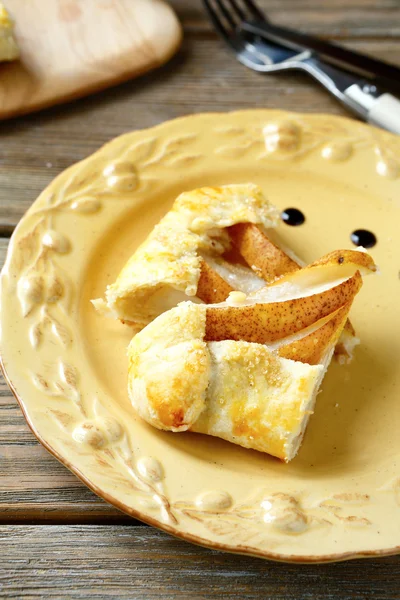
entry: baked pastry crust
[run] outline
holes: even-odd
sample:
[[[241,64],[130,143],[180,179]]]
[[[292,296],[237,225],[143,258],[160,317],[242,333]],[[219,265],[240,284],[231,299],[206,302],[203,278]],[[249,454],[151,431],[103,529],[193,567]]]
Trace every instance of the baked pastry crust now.
[[[106,302],[100,299],[92,301],[96,309],[142,328],[162,312],[188,297],[196,296],[203,263],[202,255],[220,256],[230,247],[230,241],[226,228],[237,223],[244,222],[259,224],[269,228],[275,226],[277,219],[277,211],[264,197],[259,187],[253,184],[241,184],[209,188],[203,188],[181,194],[174,203],[172,208],[154,228],[152,232],[123,268],[117,279],[106,291]]]
[[[176,432],[189,430],[216,436],[237,444],[271,454],[287,461],[294,457],[299,445],[303,427],[309,416],[324,372],[324,365],[310,365],[275,356],[266,346],[240,341],[204,342],[207,306],[186,302],[160,316],[134,337],[129,347],[129,394],[134,407],[142,418],[157,428]]]

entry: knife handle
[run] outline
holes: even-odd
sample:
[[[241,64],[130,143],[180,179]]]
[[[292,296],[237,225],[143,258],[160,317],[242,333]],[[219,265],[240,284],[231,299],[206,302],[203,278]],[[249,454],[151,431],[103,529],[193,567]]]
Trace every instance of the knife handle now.
[[[384,93],[376,99],[368,113],[367,120],[372,124],[383,128],[400,135],[400,101],[392,95],[388,93]]]
[[[349,101],[355,111],[366,120],[373,125],[383,128],[395,134],[400,134],[400,101],[394,96],[389,93],[383,93],[374,85],[362,81],[356,83],[348,88],[344,93],[345,99]]]

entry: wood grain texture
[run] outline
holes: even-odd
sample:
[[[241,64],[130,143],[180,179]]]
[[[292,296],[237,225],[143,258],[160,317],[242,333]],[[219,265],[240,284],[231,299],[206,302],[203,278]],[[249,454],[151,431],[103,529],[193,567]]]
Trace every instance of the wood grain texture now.
[[[131,598],[143,600],[157,598],[308,599],[360,599],[391,600],[399,597],[400,557],[318,566],[283,565],[204,550],[144,526],[117,526],[134,522],[100,500],[40,446],[31,433],[13,396],[3,382],[0,389],[0,523],[8,523],[1,527],[0,598]],[[204,15],[200,1],[170,0],[184,26],[185,37],[182,49],[167,65],[138,79],[84,99],[0,124],[0,235],[8,235],[23,213],[52,178],[75,161],[85,157],[114,136],[136,128],[148,127],[167,119],[194,112],[260,107],[277,107],[290,110],[344,113],[342,107],[309,79],[295,75],[273,75],[263,77],[247,70],[233,60],[213,31]],[[397,0],[326,0],[258,0],[274,21],[333,39],[339,39],[348,46],[400,64],[400,5]],[[8,241],[0,238],[0,257],[4,256]],[[10,523],[47,523],[43,526],[10,525]],[[95,525],[114,523],[111,527]],[[91,523],[84,526],[72,523]]]
[[[243,108],[264,107],[311,112],[323,112],[346,114],[344,108],[310,78],[297,74],[279,74],[264,76],[252,72],[236,62],[218,38],[187,33],[181,51],[168,64],[154,72],[94,96],[0,124],[0,234],[10,231],[33,201],[52,179],[65,168],[90,154],[107,141],[118,135],[134,129],[149,127],[168,119],[195,112],[232,110]],[[366,50],[393,62],[400,61],[400,40],[383,42],[375,41],[359,41],[348,44],[358,50]]]
[[[157,0],[45,0],[6,0],[6,5],[15,22],[15,34],[20,53],[20,61],[3,64],[0,68],[0,119],[27,112],[100,90],[138,75],[167,61],[178,47],[181,37],[180,25],[169,6]]]
[[[387,0],[381,3],[374,0],[326,0],[322,2],[315,0],[257,0],[257,5],[264,10],[270,20],[279,24],[289,26],[320,35],[325,38],[340,39],[371,37],[381,37],[386,40],[390,37],[397,37],[400,33],[400,6],[397,0]],[[201,2],[195,1],[190,3],[185,0],[171,0],[171,4],[183,21],[185,29],[190,32],[211,31],[212,28],[203,11]]]
[[[2,559],[0,565],[0,597],[9,599],[58,598],[107,598],[111,597],[150,600],[158,598],[205,600],[216,598],[228,600],[272,599],[279,600],[337,599],[344,600],[397,600],[400,563],[395,557],[383,558],[370,569],[367,563],[360,560],[328,565],[288,565],[221,553],[194,546],[148,527],[122,526],[93,526],[16,526],[0,527],[0,544],[2,548]]]

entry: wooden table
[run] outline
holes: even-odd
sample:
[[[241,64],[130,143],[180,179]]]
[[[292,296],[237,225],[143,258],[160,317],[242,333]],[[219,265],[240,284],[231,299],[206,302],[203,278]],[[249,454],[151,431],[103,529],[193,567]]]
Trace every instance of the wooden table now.
[[[99,499],[41,447],[30,432],[14,399],[3,382],[0,388],[0,598],[133,598],[143,600],[155,598],[235,598],[314,599],[349,598],[383,600],[400,598],[400,557],[319,566],[292,566],[225,554],[196,547],[134,521]],[[199,1],[173,0],[173,5],[184,25],[185,39],[180,53],[161,70],[89,98],[0,124],[0,252],[3,260],[10,234],[21,216],[40,192],[60,171],[89,154],[111,138],[132,129],[147,127],[173,117],[196,112],[258,107],[273,107],[310,112],[344,113],[341,106],[307,78],[300,75],[261,76],[244,69],[227,53],[205,18]],[[400,64],[400,6],[397,0],[278,0],[263,0],[272,20],[340,41],[349,46]]]

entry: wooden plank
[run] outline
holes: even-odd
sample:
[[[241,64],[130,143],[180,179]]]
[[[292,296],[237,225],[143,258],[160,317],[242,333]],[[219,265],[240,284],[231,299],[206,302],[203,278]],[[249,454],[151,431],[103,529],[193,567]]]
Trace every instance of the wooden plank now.
[[[15,437],[18,443],[8,443],[0,440],[0,477],[1,483],[0,506],[0,523],[120,523],[130,523],[134,521],[96,496],[62,465],[43,448],[39,444],[27,427],[21,414],[15,420],[18,424],[18,429],[24,431],[22,436],[19,432]],[[11,421],[10,417],[3,414],[3,407],[0,408],[1,422],[0,429],[3,437],[3,430],[8,426],[3,424],[4,420]]]
[[[274,75],[263,77],[251,72],[235,62],[212,30],[200,3],[172,0],[171,4],[178,12],[186,31],[184,46],[179,55],[159,71],[89,98],[1,124],[0,131],[0,235],[9,234],[23,213],[52,178],[75,161],[85,157],[111,138],[132,129],[148,127],[167,119],[195,112],[260,107],[277,107],[290,110],[331,112],[345,114],[341,106],[307,78],[297,75]],[[30,522],[43,523],[128,523],[132,522],[93,494],[40,446],[28,428],[14,398],[3,383],[0,387],[0,473],[2,492],[0,496],[0,523]],[[353,48],[399,63],[400,36],[399,3],[395,0],[385,0],[384,4],[371,0],[331,0],[322,4],[317,0],[261,0],[260,5],[268,9],[271,19],[329,37],[338,38]],[[4,253],[8,241],[0,238],[0,258]]]
[[[163,598],[202,600],[217,598],[228,600],[272,599],[277,600],[304,600],[316,598],[350,600],[391,600],[398,599],[400,568],[400,559],[395,557],[365,561],[358,560],[328,565],[289,565],[206,550],[171,537],[152,528],[120,526],[16,526],[0,527],[0,543],[2,550],[2,559],[0,563],[0,598],[20,600],[38,598],[107,598],[111,597],[144,600]]]
[[[257,0],[257,4],[268,16],[271,21],[300,29],[332,39],[340,39],[350,37],[379,37],[386,40],[390,37],[397,37],[400,33],[400,6],[397,0],[387,0],[381,3],[374,0],[332,0],[321,2],[317,0]],[[207,19],[201,2],[187,2],[187,0],[171,0],[171,4],[175,9],[187,32],[202,32],[211,30],[211,26]]]
[[[0,506],[0,523],[16,523],[20,522],[49,523],[57,522],[70,523],[131,523],[136,522],[105,502],[94,494],[40,445],[30,430],[14,397],[0,374],[0,479],[1,483]],[[0,265],[3,265],[8,240],[0,238]]]
[[[310,112],[314,111],[347,114],[342,106],[318,85],[305,76],[297,74],[286,74],[262,76],[247,69],[238,63],[217,38],[187,35],[181,53],[163,68],[136,80],[88,98],[25,117],[2,123],[0,129],[0,231],[10,231],[31,203],[56,175],[71,164],[87,156],[112,137],[133,129],[149,127],[165,120],[186,114],[207,111],[224,111],[244,108],[267,107]],[[400,40],[381,42],[351,42],[350,46],[396,62],[400,55]]]

